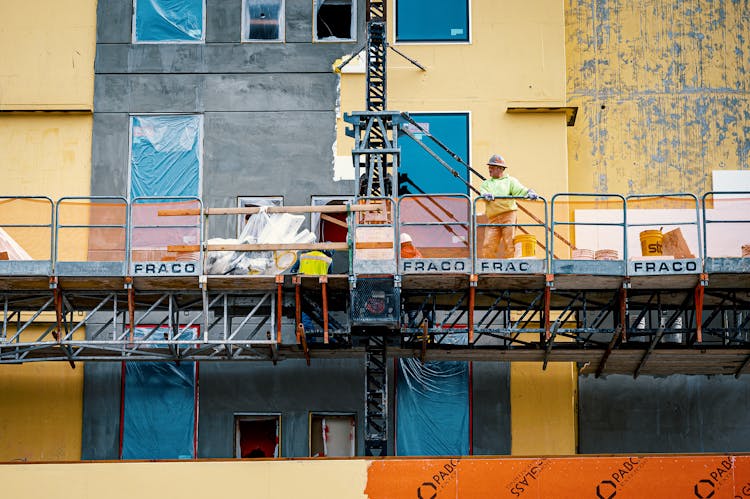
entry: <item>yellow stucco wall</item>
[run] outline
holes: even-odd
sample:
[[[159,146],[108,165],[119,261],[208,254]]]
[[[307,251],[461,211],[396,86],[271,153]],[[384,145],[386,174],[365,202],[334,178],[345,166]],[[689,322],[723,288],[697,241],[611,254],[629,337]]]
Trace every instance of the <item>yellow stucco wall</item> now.
[[[55,199],[64,195],[86,195],[90,192],[92,115],[88,114],[78,114],[58,113],[48,114],[24,113],[18,114],[13,113],[0,116],[0,195],[45,195]]]
[[[2,24],[0,31],[0,110],[30,110],[47,109],[64,110],[68,109],[91,110],[93,105],[93,68],[95,44],[96,0],[36,0],[32,1],[16,0],[3,0],[0,4],[0,17]]]
[[[697,0],[617,1],[566,0],[566,53],[568,61],[568,105],[579,106],[577,125],[568,131],[570,179],[571,190],[624,193],[687,192],[699,193],[711,190],[711,170],[749,169],[750,149],[750,51],[748,47],[750,24],[747,2],[704,2]]]
[[[577,441],[577,374],[574,363],[550,363],[543,372],[541,363],[519,362],[511,364],[511,408],[512,442],[511,451],[513,455],[568,455],[576,453]]]
[[[214,462],[116,463],[50,464],[38,465],[0,465],[0,480],[3,484],[3,494],[7,497],[22,497],[28,499],[69,498],[74,499],[89,499],[106,497],[110,499],[131,499],[135,497],[142,499],[232,497],[254,497],[268,499],[282,499],[302,497],[312,499],[345,498],[350,499],[365,498],[368,462],[363,460],[338,460],[310,461]]]
[[[435,112],[466,111],[470,113],[471,154],[470,165],[487,177],[486,159],[495,152],[502,153],[511,165],[511,173],[543,195],[566,190],[567,181],[565,117],[563,113],[523,115],[506,113],[507,106],[563,106],[565,101],[565,65],[563,8],[559,1],[549,0],[518,2],[510,0],[472,0],[471,5],[471,44],[396,44],[394,40],[394,20],[391,14],[388,27],[390,41],[397,48],[426,67],[427,71],[423,72],[392,51],[388,52],[388,109],[413,112]],[[344,73],[341,78],[341,113],[365,109],[365,78],[363,74]],[[340,116],[337,122],[337,156],[350,158],[353,140],[344,136],[345,124]],[[388,5],[389,13],[396,12],[393,0]],[[473,182],[478,185],[481,181],[474,177]]]
[[[80,460],[81,454],[83,382],[83,365],[78,363],[75,370],[67,363],[59,362],[0,365],[0,461],[55,461]],[[46,325],[33,326],[22,334],[21,341],[34,341],[45,331]],[[49,335],[44,341],[54,341]],[[11,329],[9,337],[15,333]]]

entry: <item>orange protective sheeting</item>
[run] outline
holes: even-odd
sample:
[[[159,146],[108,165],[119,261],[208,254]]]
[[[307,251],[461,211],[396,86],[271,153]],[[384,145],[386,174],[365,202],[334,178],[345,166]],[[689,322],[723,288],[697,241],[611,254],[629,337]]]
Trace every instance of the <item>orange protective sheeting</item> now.
[[[373,461],[369,466],[366,493],[370,499],[395,499],[491,498],[520,497],[526,499],[554,498],[561,499],[600,498],[604,499],[689,497],[727,499],[750,497],[750,456],[712,455],[689,456],[632,456],[560,458],[506,458],[484,459],[479,458],[407,459]]]

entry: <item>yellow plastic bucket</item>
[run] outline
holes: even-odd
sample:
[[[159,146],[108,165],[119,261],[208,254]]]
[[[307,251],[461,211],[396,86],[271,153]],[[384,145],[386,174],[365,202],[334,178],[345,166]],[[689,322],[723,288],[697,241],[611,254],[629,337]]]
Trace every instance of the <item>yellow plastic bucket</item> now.
[[[640,233],[640,237],[642,256],[662,256],[663,252],[663,235],[661,230],[647,230]]]
[[[519,234],[514,237],[513,240],[515,251],[515,258],[522,258],[535,257],[536,247],[536,237],[531,234]]]

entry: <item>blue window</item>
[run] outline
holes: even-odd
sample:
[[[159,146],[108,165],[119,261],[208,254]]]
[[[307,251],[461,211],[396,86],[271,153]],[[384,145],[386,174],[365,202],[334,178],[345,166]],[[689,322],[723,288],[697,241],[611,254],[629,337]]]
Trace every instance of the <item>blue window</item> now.
[[[412,194],[429,193],[438,194],[455,193],[468,194],[468,186],[454,176],[419,145],[403,133],[399,138],[401,149],[401,161],[399,167],[399,194]],[[469,115],[465,113],[411,113],[412,118],[437,139],[444,144],[467,163],[469,163]],[[467,168],[453,158],[426,136],[415,129],[411,129],[412,133],[452,168],[456,170],[464,180],[470,181]]]
[[[396,0],[396,42],[469,42],[469,0]]]
[[[156,115],[154,116],[132,116],[131,121],[130,197],[177,196],[200,196],[200,188],[202,153],[202,115]]]
[[[134,29],[133,42],[199,42],[204,40],[205,10],[205,0],[134,0]]]

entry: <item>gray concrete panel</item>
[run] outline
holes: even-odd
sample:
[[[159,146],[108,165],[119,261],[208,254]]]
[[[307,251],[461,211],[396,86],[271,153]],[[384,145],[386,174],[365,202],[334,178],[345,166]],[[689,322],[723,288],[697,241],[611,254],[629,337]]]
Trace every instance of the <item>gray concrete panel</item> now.
[[[508,363],[492,362],[472,362],[473,411],[473,455],[506,455],[511,453],[511,424],[510,401],[510,368]]]
[[[334,111],[336,99],[336,75],[332,74],[302,74],[293,76],[276,74],[190,75],[98,75],[95,84],[97,112],[118,112],[126,110],[132,113],[159,113],[227,111],[278,111],[301,110]]]
[[[121,363],[103,363],[91,362],[84,366],[83,415],[81,460],[108,460],[119,459],[119,435],[121,391]]]
[[[133,8],[133,0],[103,0],[98,2],[97,7],[97,43],[130,43],[131,39]]]
[[[218,42],[222,43],[233,42],[239,42],[241,38],[241,18],[242,0],[206,0],[206,43]]]
[[[232,43],[228,44],[143,44],[139,45],[107,44],[98,44],[95,70],[97,74],[116,73],[292,73],[332,73],[333,62],[354,50],[349,44],[325,43],[314,44],[251,43]]]
[[[206,207],[223,207],[236,206],[238,196],[284,196],[284,205],[308,204],[312,195],[350,195],[354,190],[353,182],[333,182],[333,155],[332,148],[335,138],[333,111],[323,112],[231,113],[207,113],[204,122],[204,153],[203,198]],[[213,217],[209,228],[213,237],[226,237],[235,233],[235,217]]]
[[[282,413],[282,457],[303,457],[308,455],[308,411],[319,412],[343,412],[356,413],[357,427],[357,454],[363,455],[364,443],[362,430],[364,419],[364,360],[332,360],[318,361],[314,359],[308,368],[303,360],[286,360],[275,366],[263,363],[203,363],[200,367],[200,387],[199,458],[231,458],[234,452],[234,413]]]
[[[667,377],[640,377],[634,380],[631,376],[614,375],[599,379],[592,376],[579,378],[579,452],[584,454],[639,453],[750,452],[750,377],[736,378],[728,376],[697,376],[675,375]]]
[[[295,44],[312,42],[312,18],[313,0],[286,0],[286,32],[285,36],[286,42]]]
[[[92,195],[127,195],[129,127],[129,117],[127,113],[99,113],[95,112],[93,120],[92,161],[92,170],[91,191]]]

